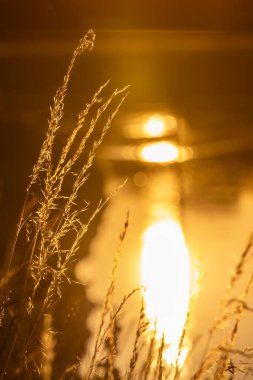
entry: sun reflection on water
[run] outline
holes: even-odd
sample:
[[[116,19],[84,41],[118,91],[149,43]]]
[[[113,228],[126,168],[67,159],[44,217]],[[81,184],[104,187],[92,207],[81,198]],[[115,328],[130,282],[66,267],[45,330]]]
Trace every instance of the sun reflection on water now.
[[[179,151],[178,147],[174,144],[166,141],[163,141],[159,142],[151,143],[140,146],[139,151],[139,156],[142,161],[154,163],[165,163],[174,162],[178,160],[179,156]]]
[[[149,137],[160,137],[166,135],[166,134],[176,130],[177,125],[177,121],[176,118],[170,115],[163,116],[159,115],[152,115],[142,126],[142,131],[144,136]]]
[[[153,328],[156,320],[157,337],[161,338],[164,333],[165,342],[168,346],[164,353],[164,358],[169,365],[177,359],[178,348],[183,330],[186,321],[190,295],[190,273],[189,254],[180,225],[173,219],[167,218],[151,225],[145,232],[143,238],[142,260],[141,265],[142,284],[146,287],[145,294],[145,309],[147,317],[151,320],[151,328]],[[183,347],[182,354],[179,360],[179,364],[183,364],[187,353],[187,347]]]
[[[143,132],[148,136],[153,137],[157,137],[161,136],[165,133],[166,129],[166,125],[163,119],[158,117],[152,117],[144,124],[143,128]]]
[[[135,118],[132,118],[131,123],[126,125],[123,131],[124,135],[128,138],[136,139],[143,138],[153,138],[164,137],[172,135],[176,133],[179,125],[179,120],[172,115],[161,113],[155,114],[144,114]]]

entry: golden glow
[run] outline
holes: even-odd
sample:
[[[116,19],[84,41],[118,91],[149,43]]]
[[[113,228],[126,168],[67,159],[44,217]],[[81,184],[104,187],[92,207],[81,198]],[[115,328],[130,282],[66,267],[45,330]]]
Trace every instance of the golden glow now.
[[[177,126],[177,122],[176,118],[170,115],[160,116],[158,116],[154,115],[149,118],[146,123],[143,124],[143,134],[147,137],[160,137],[165,135],[168,133],[173,131]]]
[[[168,163],[173,162],[178,160],[179,156],[179,150],[177,146],[171,143],[167,142],[163,141],[165,142],[160,142],[147,144],[140,147],[139,150],[139,155],[140,159],[146,162],[161,163]]]
[[[174,116],[166,114],[155,114],[151,115],[143,115],[132,120],[131,124],[124,125],[123,131],[124,135],[129,138],[139,139],[140,138],[154,138],[166,136],[175,133],[178,126],[178,120]]]
[[[166,131],[166,124],[164,119],[160,117],[151,117],[143,126],[143,131],[145,135],[152,137],[158,137],[164,135],[164,134]]]
[[[179,150],[179,162],[182,162],[190,160],[194,157],[194,153],[192,148],[187,146],[183,147],[180,147]]]
[[[142,283],[146,288],[145,295],[145,310],[147,316],[150,320],[153,326],[156,320],[157,328],[157,334],[160,339],[164,333],[165,343],[169,345],[164,354],[164,359],[170,364],[176,360],[178,352],[178,347],[186,320],[189,303],[190,291],[190,273],[189,254],[180,225],[172,219],[165,219],[152,225],[148,228],[144,234],[144,241],[142,253],[142,263],[141,267],[142,275]],[[187,354],[187,348],[184,346],[178,363],[182,365]]]

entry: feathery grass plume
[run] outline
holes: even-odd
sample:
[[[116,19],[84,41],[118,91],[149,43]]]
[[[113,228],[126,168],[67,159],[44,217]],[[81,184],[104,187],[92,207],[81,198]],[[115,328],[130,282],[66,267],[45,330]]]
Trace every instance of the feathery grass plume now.
[[[31,188],[39,179],[40,173],[46,171],[48,176],[52,168],[52,151],[57,131],[60,127],[60,122],[63,116],[64,105],[64,101],[67,91],[70,78],[77,60],[86,50],[90,50],[94,47],[95,33],[90,29],[81,39],[76,49],[75,49],[62,84],[58,89],[55,96],[53,105],[50,109],[50,118],[48,124],[48,129],[37,161],[33,168],[31,179],[26,190],[26,196],[23,205],[18,223],[17,228],[9,254],[9,258],[4,278],[4,285],[2,288],[0,299],[0,303],[1,305],[4,296],[5,286],[8,274],[10,270],[17,241],[25,220],[25,211]]]
[[[44,313],[53,310],[53,303],[61,296],[63,283],[72,281],[69,273],[72,263],[76,260],[81,241],[86,233],[91,223],[96,216],[108,202],[111,196],[115,195],[121,186],[106,199],[102,199],[91,209],[90,202],[82,200],[80,207],[80,192],[86,182],[97,151],[110,127],[112,121],[127,95],[128,86],[116,90],[104,100],[102,94],[109,81],[101,86],[79,114],[76,124],[62,147],[60,154],[57,158],[54,147],[64,110],[64,104],[70,78],[78,58],[84,51],[92,49],[95,37],[94,32],[90,30],[81,40],[74,52],[62,84],[58,89],[55,95],[46,136],[26,190],[26,196],[9,256],[6,274],[0,282],[1,286],[1,297],[0,310],[2,323],[4,323],[4,313],[7,309],[9,321],[5,322],[12,324],[11,333],[6,335],[1,342],[8,342],[0,370],[0,380],[11,367],[11,374],[18,370],[21,373],[29,370],[32,361],[38,370],[43,364],[43,352],[39,353],[37,339],[41,332]],[[21,260],[18,271],[11,266],[22,227],[26,229],[27,245],[22,240],[22,249],[26,251]],[[7,282],[9,289],[13,284],[18,303],[7,289]],[[27,207],[31,197],[36,197],[36,202],[32,202],[31,206]],[[83,214],[89,210],[89,215],[83,221]],[[91,141],[90,150],[87,149],[87,140]],[[15,363],[14,357],[19,357],[20,363]],[[16,286],[17,280],[21,286]],[[15,305],[9,308],[11,302]]]
[[[57,131],[60,127],[60,122],[63,116],[64,106],[64,102],[67,91],[70,78],[75,65],[78,58],[82,55],[85,50],[90,50],[93,48],[95,39],[95,34],[93,30],[89,30],[80,40],[80,41],[73,53],[72,58],[68,67],[67,72],[64,77],[62,85],[58,89],[55,95],[53,105],[50,109],[50,113],[49,125],[48,130],[46,134],[46,138],[43,143],[37,162],[34,166],[33,171],[31,177],[31,181],[28,186],[28,191],[30,190],[31,186],[35,184],[39,178],[40,172],[46,172],[47,178],[51,177],[52,163],[52,155],[53,147]]]
[[[234,351],[234,347],[236,343],[236,339],[238,334],[238,330],[241,319],[245,311],[251,311],[252,308],[248,306],[246,300],[252,284],[253,278],[253,273],[250,274],[249,279],[244,287],[243,291],[236,296],[230,297],[231,292],[236,282],[242,281],[242,276],[246,269],[245,265],[246,261],[250,259],[252,246],[252,236],[245,249],[242,253],[234,271],[232,273],[227,288],[227,300],[222,300],[222,311],[214,321],[213,324],[208,333],[208,338],[198,370],[195,373],[192,378],[194,380],[202,378],[208,370],[212,372],[215,379],[221,379],[225,378],[225,375],[233,362],[231,355]],[[211,343],[216,334],[221,331],[227,335],[215,346],[211,348]],[[234,371],[239,370],[238,366],[234,366]]]
[[[165,348],[165,336],[163,332],[162,338],[161,338],[159,347],[157,357],[156,366],[154,372],[154,379],[161,380],[162,378],[164,366],[163,368],[163,355]]]
[[[195,272],[194,279],[192,288],[192,292],[188,308],[185,322],[181,335],[177,351],[177,355],[175,360],[173,364],[174,370],[174,375],[173,380],[180,378],[181,369],[180,360],[184,347],[187,336],[189,333],[189,328],[194,317],[194,313],[195,307],[199,293],[199,269]],[[189,359],[190,354],[191,353],[187,352],[187,355],[184,361],[182,370],[186,365],[187,361],[187,359]],[[198,265],[199,267],[199,263],[198,261]]]
[[[41,347],[43,354],[40,373],[43,380],[51,380],[52,372],[52,368],[55,355],[54,348],[55,350],[55,344],[56,342],[54,338],[54,332],[52,329],[52,315],[48,314],[45,314],[44,317],[43,329],[41,339]]]
[[[103,94],[108,85],[108,81],[98,88],[95,94],[79,113],[73,128],[56,157],[55,146],[57,135],[64,113],[64,105],[70,79],[77,60],[83,52],[93,48],[95,35],[91,29],[81,40],[74,52],[62,84],[57,90],[51,110],[46,136],[26,190],[26,196],[9,256],[4,276],[0,281],[0,324],[6,329],[0,340],[0,380],[6,377],[17,378],[50,380],[54,372],[53,364],[57,346],[57,337],[53,329],[54,302],[62,296],[62,284],[68,282],[73,282],[70,271],[72,264],[76,259],[81,242],[93,220],[119,189],[105,199],[101,199],[95,206],[85,199],[80,203],[80,192],[86,183],[97,151],[110,127],[112,121],[128,93],[128,86],[116,90],[108,97],[104,98]],[[253,311],[246,301],[253,282],[252,272],[242,292],[231,298],[231,290],[235,291],[235,285],[242,280],[252,255],[253,235],[246,246],[229,281],[229,297],[223,304],[223,309],[209,331],[209,336],[199,366],[190,379],[195,380],[199,379],[232,380],[239,372],[252,377],[253,369],[250,361],[253,357],[253,348],[237,349],[236,344],[240,322],[245,311]],[[109,285],[104,300],[103,308],[87,373],[86,380],[102,378],[112,380],[119,378],[114,360],[120,355],[117,345],[118,332],[117,327],[118,318],[126,303],[141,287],[135,289],[125,296],[115,311],[112,304],[116,284],[118,268],[129,219],[128,213],[126,220],[113,261]],[[163,355],[167,347],[164,334],[158,343],[156,321],[148,343],[145,334],[149,324],[145,318],[144,298],[142,297],[137,328],[129,365],[125,376],[128,380],[139,378],[156,380],[169,379],[177,380],[181,377],[180,358],[193,310],[191,299],[186,321],[181,336],[175,362],[167,366]],[[77,378],[80,365],[79,358],[75,364],[68,366],[59,379]],[[25,251],[18,268],[13,268],[12,262],[19,242],[27,232],[27,241],[22,241],[21,252]],[[212,347],[212,340],[221,330],[224,336]],[[99,369],[102,365],[105,371],[100,376]],[[146,342],[144,354],[142,340]],[[102,350],[105,355],[100,357]]]
[[[110,320],[115,325],[118,318],[126,303],[134,294],[142,289],[142,286],[134,289],[125,296],[123,298],[121,302],[114,313],[111,315]],[[103,342],[104,342],[110,327],[110,322],[104,330],[100,340],[100,344],[99,344],[98,348],[99,350],[101,346]]]
[[[147,355],[147,359],[144,363],[144,380],[147,380],[149,376],[151,369],[152,363],[154,358],[154,354],[157,332],[157,319],[155,319],[154,326],[150,339],[148,352]]]
[[[99,325],[97,331],[95,341],[94,348],[89,367],[87,375],[87,380],[91,379],[93,375],[94,370],[96,366],[97,357],[101,349],[102,343],[103,345],[105,334],[104,336],[103,330],[107,328],[105,328],[106,318],[111,315],[112,307],[112,298],[115,288],[116,282],[119,263],[121,256],[122,252],[123,244],[127,231],[129,224],[129,212],[127,212],[127,216],[124,225],[123,229],[119,237],[119,243],[116,252],[114,256],[109,284],[104,300],[104,303]],[[109,320],[112,318],[111,316]]]
[[[114,364],[115,358],[117,354],[117,347],[116,328],[115,321],[112,315],[112,308],[110,313],[109,320],[109,325],[107,338],[108,342],[108,356],[107,360],[108,362],[105,375],[105,380],[114,380]]]
[[[81,213],[85,211],[86,207],[77,211],[75,202],[81,188],[84,184],[87,178],[87,173],[93,163],[97,149],[102,142],[108,130],[113,119],[126,96],[126,93],[120,101],[113,112],[108,118],[103,127],[100,137],[94,141],[87,160],[83,165],[77,174],[72,187],[72,191],[68,199],[62,198],[61,190],[63,181],[68,171],[78,159],[83,151],[85,145],[82,140],[78,148],[74,153],[72,158],[67,163],[68,168],[58,179],[54,172],[52,175],[53,180],[46,184],[47,189],[40,201],[40,208],[36,212],[35,216],[30,220],[34,223],[36,231],[36,236],[34,248],[31,253],[30,259],[31,265],[31,273],[34,280],[34,289],[36,290],[42,280],[47,276],[50,269],[47,265],[48,259],[57,254],[57,263],[61,270],[56,269],[53,275],[54,282],[59,283],[65,273],[66,264],[72,259],[79,247],[81,241],[88,228],[90,221],[86,224],[82,223],[79,217]],[[75,233],[75,238],[70,249],[62,250],[60,242],[61,238],[65,238],[68,233]],[[50,217],[59,209],[63,209],[63,215],[59,220],[55,228],[52,228],[50,224],[51,220]],[[125,91],[127,87],[121,90],[116,90],[105,104],[108,105],[114,97]],[[108,200],[104,202],[100,202],[93,214],[91,220],[95,217]],[[91,121],[93,131],[96,124],[97,117]],[[35,246],[38,245],[37,253],[35,253]],[[62,264],[62,256],[66,257]],[[100,108],[98,113],[101,114]],[[73,205],[75,210],[72,211]]]
[[[188,326],[189,326],[192,309],[189,305],[189,308],[187,312],[187,316],[180,339],[178,347],[176,359],[174,363],[173,362],[174,371],[174,375],[173,380],[177,380],[180,375],[180,360],[181,356],[184,346],[186,335],[188,330]]]
[[[235,317],[235,322],[231,325],[232,329],[228,338],[225,344],[225,347],[222,347],[219,359],[217,361],[217,366],[216,370],[214,374],[216,379],[223,379],[225,370],[227,369],[231,360],[230,355],[231,351],[233,348],[235,344],[238,333],[238,327],[245,309],[244,310],[244,306],[243,306],[245,302],[253,281],[253,273],[252,273],[249,279],[243,294],[241,294],[241,298],[243,302],[240,302],[236,310]]]
[[[111,311],[110,317],[108,325],[104,330],[103,334],[100,341],[100,346],[105,340],[106,335],[108,338],[109,353],[108,356],[108,370],[106,374],[105,378],[112,379],[114,378],[114,370],[116,370],[114,367],[114,362],[116,357],[120,355],[120,352],[118,352],[117,345],[116,327],[116,323],[120,313],[128,300],[137,292],[141,290],[142,290],[143,287],[138,287],[134,289],[129,293],[129,294],[123,297],[123,299],[119,305],[114,313]]]
[[[249,239],[248,243],[246,247],[242,253],[236,266],[234,271],[231,276],[230,281],[228,285],[228,290],[230,290],[234,287],[235,283],[239,280],[243,272],[244,268],[244,267],[250,255],[252,255],[253,239],[253,234],[252,234]]]
[[[26,204],[32,185],[35,184],[38,179],[40,172],[46,171],[49,166],[51,166],[52,154],[52,149],[57,131],[60,126],[60,122],[63,116],[64,105],[64,101],[67,91],[69,81],[77,59],[86,49],[91,50],[94,45],[95,35],[93,31],[89,30],[80,41],[74,52],[66,74],[64,77],[63,83],[58,89],[54,98],[54,102],[53,107],[50,108],[51,114],[48,124],[49,124],[47,133],[44,141],[37,161],[33,168],[31,179],[26,190],[26,197],[23,206],[18,224],[17,229],[9,256],[10,256],[6,271],[5,280],[6,281],[8,272],[9,273],[11,264],[18,237],[24,222]],[[2,293],[1,295],[0,302],[2,299]]]
[[[149,322],[147,322],[145,314],[144,298],[142,295],[138,324],[135,336],[135,339],[132,352],[132,355],[130,359],[129,370],[127,375],[127,379],[129,380],[133,379],[137,361],[138,360],[141,349],[139,343],[140,339],[143,334],[147,329]]]

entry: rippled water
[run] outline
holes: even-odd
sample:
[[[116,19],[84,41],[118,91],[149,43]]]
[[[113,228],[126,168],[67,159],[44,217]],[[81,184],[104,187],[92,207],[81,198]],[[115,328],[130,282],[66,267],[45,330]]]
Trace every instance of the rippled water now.
[[[188,161],[163,165],[145,162],[117,160],[106,160],[102,154],[100,165],[105,176],[104,192],[108,194],[128,176],[128,182],[112,201],[102,216],[97,233],[91,245],[89,258],[84,265],[85,271],[84,278],[92,283],[88,290],[88,297],[101,303],[112,260],[112,256],[117,244],[117,236],[124,221],[126,210],[130,209],[130,228],[127,237],[119,273],[118,287],[115,298],[116,305],[132,289],[141,284],[143,237],[146,230],[155,223],[171,218],[179,222],[182,226],[190,254],[190,258],[193,269],[195,260],[199,257],[201,272],[203,277],[200,284],[201,289],[194,319],[194,336],[207,331],[218,311],[219,302],[224,296],[227,283],[232,269],[246,245],[252,231],[253,193],[252,180],[253,158],[252,152],[247,144],[242,148],[239,143],[235,146],[229,140],[191,145],[192,155]],[[129,332],[134,326],[138,300],[134,299],[130,308],[126,332],[129,344],[131,340]],[[243,321],[240,333],[239,345],[245,347],[250,345],[248,322]],[[170,312],[172,294],[168,288],[164,295],[164,288],[157,291],[157,297],[163,297],[162,304]],[[165,262],[162,269],[154,265],[154,271],[158,271],[152,278],[162,277]],[[161,242],[153,245],[153,255],[158,259],[160,254],[157,250]],[[91,328],[94,329],[94,315],[91,314]],[[99,279],[94,280],[94,273],[100,273]],[[168,276],[171,268],[167,268]],[[230,150],[225,149],[229,146]]]

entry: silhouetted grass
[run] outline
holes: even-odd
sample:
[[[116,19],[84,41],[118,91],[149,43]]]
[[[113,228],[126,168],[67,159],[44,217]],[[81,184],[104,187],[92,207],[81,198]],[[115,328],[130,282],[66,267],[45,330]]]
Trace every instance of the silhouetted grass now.
[[[53,351],[53,340],[51,314],[53,305],[62,295],[62,287],[65,282],[71,283],[73,279],[69,276],[69,268],[76,258],[82,240],[94,218],[108,202],[110,197],[100,200],[97,205],[90,207],[90,202],[79,198],[80,191],[87,181],[97,150],[110,127],[111,123],[127,94],[127,87],[114,91],[106,100],[101,96],[108,82],[101,86],[80,112],[73,129],[62,148],[60,155],[56,156],[55,145],[63,116],[65,99],[71,74],[80,55],[93,48],[95,35],[91,29],[80,41],[74,52],[62,84],[57,91],[51,108],[47,132],[26,190],[26,196],[11,249],[8,255],[5,272],[1,280],[0,309],[0,322],[2,327],[1,378],[19,376],[27,378],[37,376],[47,377],[50,365],[49,352]],[[87,148],[88,139],[91,147]]]
[[[49,380],[55,378],[55,357],[61,333],[54,328],[54,306],[61,297],[65,283],[74,284],[75,280],[71,277],[70,270],[72,263],[76,260],[81,242],[93,220],[111,198],[101,199],[96,206],[91,206],[89,200],[80,200],[80,190],[85,186],[97,151],[110,127],[112,121],[127,95],[128,87],[115,91],[105,100],[102,95],[109,82],[104,83],[80,112],[72,130],[57,156],[55,150],[57,135],[64,113],[65,98],[72,72],[80,55],[93,48],[95,37],[94,32],[90,30],[80,41],[74,52],[62,84],[57,91],[51,109],[46,136],[31,175],[16,231],[0,283],[0,379],[40,379]],[[111,274],[96,335],[92,354],[86,370],[80,373],[80,364],[83,359],[79,357],[70,365],[66,365],[64,370],[58,378],[63,379],[83,378],[87,380],[100,379],[141,379],[145,380],[178,379],[235,379],[238,375],[251,378],[253,371],[251,361],[253,357],[253,348],[238,349],[236,345],[241,320],[244,313],[252,311],[247,299],[253,280],[253,273],[249,270],[252,263],[252,237],[241,256],[229,281],[228,290],[221,312],[207,333],[207,343],[199,361],[193,365],[193,373],[187,372],[188,360],[181,368],[179,359],[191,326],[191,320],[194,316],[194,301],[190,302],[187,318],[181,337],[175,362],[169,365],[165,362],[164,353],[167,347],[164,335],[158,340],[156,322],[152,328],[145,314],[145,290],[138,288],[130,291],[118,306],[114,306],[113,297],[117,283],[117,273],[129,222],[127,217],[119,238],[118,248],[113,258]],[[120,334],[121,313],[130,298],[141,291],[139,316],[129,362],[127,368],[117,368],[116,360],[121,354],[118,345]],[[239,292],[234,291],[236,284],[244,281],[243,275],[249,272],[248,279]],[[214,340],[219,336],[223,333],[218,343]]]

